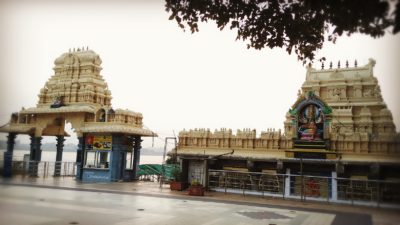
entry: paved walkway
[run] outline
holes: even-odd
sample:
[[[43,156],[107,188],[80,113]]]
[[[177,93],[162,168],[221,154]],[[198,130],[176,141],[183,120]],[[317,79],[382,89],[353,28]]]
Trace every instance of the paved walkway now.
[[[315,202],[304,202],[293,200],[287,200],[268,197],[263,198],[256,196],[246,196],[235,194],[228,194],[217,192],[206,192],[205,197],[200,197],[188,196],[186,191],[170,191],[168,184],[160,188],[158,183],[141,181],[137,182],[109,183],[82,183],[70,177],[48,178],[36,178],[17,176],[11,179],[1,178],[0,184],[7,187],[12,186],[34,187],[73,191],[83,191],[107,193],[136,196],[186,200],[201,202],[209,202],[249,206],[258,207],[265,207],[289,211],[306,211],[309,213],[320,213],[328,215],[337,215],[331,224],[367,224],[382,225],[393,225],[400,224],[400,210],[393,210],[359,206],[341,205],[331,203]]]

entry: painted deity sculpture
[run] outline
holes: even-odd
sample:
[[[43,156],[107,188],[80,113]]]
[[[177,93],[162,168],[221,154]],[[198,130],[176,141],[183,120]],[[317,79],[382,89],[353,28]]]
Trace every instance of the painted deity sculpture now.
[[[302,140],[314,141],[315,140],[321,140],[321,137],[323,137],[323,116],[321,112],[321,108],[316,105],[312,104],[308,104],[310,105],[305,106],[299,115],[298,137]]]

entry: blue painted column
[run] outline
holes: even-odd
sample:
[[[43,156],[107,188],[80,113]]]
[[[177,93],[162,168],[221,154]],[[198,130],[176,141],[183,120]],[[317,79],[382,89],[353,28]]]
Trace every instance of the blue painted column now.
[[[15,143],[16,133],[9,133],[8,137],[7,138],[7,150],[4,154],[4,159],[3,172],[3,176],[6,177],[11,177],[12,173],[12,160],[14,147]]]
[[[123,166],[125,158],[123,158],[123,144],[124,138],[122,135],[118,134],[113,134],[112,137],[112,142],[111,163],[111,167],[110,165],[111,173],[111,181],[117,181],[123,179],[123,174],[124,170]]]
[[[54,172],[54,176],[60,176],[61,174],[61,168],[62,160],[63,148],[65,139],[64,136],[60,135],[57,135],[56,138],[57,143],[56,146],[56,151],[57,149],[56,155],[56,159]]]
[[[38,176],[38,166],[41,160],[41,154],[42,152],[41,147],[41,143],[42,137],[36,137],[33,135],[31,135],[30,140],[31,138],[30,150],[30,154],[29,171],[29,175],[34,176]]]
[[[134,144],[133,148],[134,152],[133,167],[133,177],[134,179],[138,179],[138,174],[140,161],[140,157],[141,143],[143,141],[140,136],[135,136],[134,140]]]
[[[76,157],[76,165],[77,167],[76,178],[81,180],[82,178],[83,173],[84,155],[85,143],[84,145],[85,138],[84,134],[82,137],[78,137],[78,145]]]

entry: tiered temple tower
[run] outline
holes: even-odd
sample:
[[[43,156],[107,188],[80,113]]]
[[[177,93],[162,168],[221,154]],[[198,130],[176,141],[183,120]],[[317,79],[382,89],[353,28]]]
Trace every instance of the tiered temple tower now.
[[[329,128],[331,145],[330,149],[339,152],[350,152],[357,153],[361,152],[376,153],[400,153],[399,136],[394,125],[391,112],[387,107],[383,100],[380,87],[376,78],[373,74],[373,69],[375,65],[375,61],[371,58],[366,66],[356,67],[334,68],[318,70],[309,67],[307,70],[306,80],[302,86],[301,95],[312,92],[321,99],[332,109],[332,117]]]
[[[101,58],[93,51],[88,49],[84,50],[78,49],[77,51],[65,53],[56,59],[54,68],[55,74],[46,82],[45,87],[41,89],[39,96],[39,101],[37,107],[48,107],[57,99],[68,105],[87,105],[111,107],[111,94],[106,83],[100,74],[101,68]]]
[[[79,141],[77,156],[77,178],[94,181],[109,181],[123,179],[135,179],[137,175],[137,169],[139,162],[141,136],[157,136],[153,132],[143,127],[142,114],[129,110],[113,109],[111,103],[111,93],[100,72],[102,60],[98,54],[87,48],[78,48],[71,51],[64,53],[54,61],[54,74],[45,84],[38,95],[39,99],[36,107],[28,108],[12,114],[9,123],[0,128],[0,132],[9,133],[8,140],[9,146],[5,156],[5,176],[11,175],[11,166],[14,140],[17,134],[27,134],[31,136],[30,165],[30,173],[34,175],[37,173],[37,166],[41,160],[41,144],[42,136],[57,136],[57,151],[55,175],[60,175],[60,163],[62,159],[62,149],[64,137],[69,135],[64,130],[66,121],[70,123],[77,134]]]

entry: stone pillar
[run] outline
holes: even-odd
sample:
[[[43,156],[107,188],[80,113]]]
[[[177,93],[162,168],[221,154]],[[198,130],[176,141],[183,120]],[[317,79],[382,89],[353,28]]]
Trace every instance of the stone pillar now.
[[[334,170],[332,173],[331,180],[331,200],[333,201],[337,201],[337,174]]]
[[[11,177],[12,173],[12,160],[14,147],[16,135],[18,134],[14,133],[9,133],[8,137],[7,138],[7,150],[4,154],[4,159],[3,172],[3,176],[6,177]]]
[[[54,176],[60,176],[61,174],[61,168],[62,160],[63,148],[65,139],[64,136],[60,135],[57,135],[56,138],[57,143],[56,146],[56,151],[57,149],[56,155],[56,159],[54,172]]]
[[[86,136],[81,136],[83,137],[78,137],[78,141],[79,141],[77,150],[76,159],[76,163],[77,169],[76,174],[76,178],[81,180],[82,179],[83,171],[82,172],[83,168],[84,160],[83,162],[84,156],[85,143],[84,145],[85,138],[84,137]]]
[[[29,171],[29,175],[34,176],[38,176],[38,166],[41,160],[41,154],[42,152],[41,147],[41,143],[42,137],[36,137],[33,135],[31,135],[30,140],[31,138],[30,150],[30,154]]]
[[[41,143],[42,137],[36,137],[32,135],[30,138],[31,139],[30,150],[30,160],[35,161],[41,161],[41,154],[42,152],[41,147]]]
[[[111,158],[110,167],[111,177],[111,181],[116,181],[123,180],[125,167],[124,166],[125,161],[126,159],[124,142],[126,137],[120,134],[113,134],[112,137],[112,149],[111,154],[112,154]]]
[[[290,168],[286,168],[285,186],[284,193],[285,198],[289,197],[290,195],[290,186],[291,188],[290,179]]]
[[[134,144],[133,148],[134,152],[133,167],[133,179],[138,179],[138,173],[140,161],[140,156],[141,144],[142,140],[140,136],[135,136],[134,140]]]

